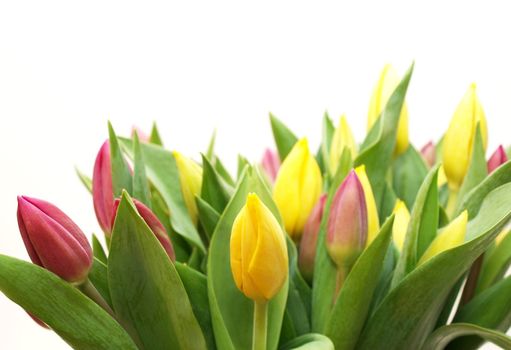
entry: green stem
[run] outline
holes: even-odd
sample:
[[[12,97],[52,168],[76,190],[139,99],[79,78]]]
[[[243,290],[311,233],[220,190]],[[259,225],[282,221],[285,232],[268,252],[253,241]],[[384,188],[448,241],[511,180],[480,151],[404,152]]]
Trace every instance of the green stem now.
[[[336,283],[335,292],[333,296],[332,304],[334,305],[336,302],[337,298],[346,278],[349,270],[349,268],[345,266],[338,266],[336,276]]]
[[[449,193],[448,200],[446,208],[446,211],[450,219],[452,219],[455,211],[458,197],[458,190],[450,189]]]
[[[267,340],[267,321],[268,305],[267,301],[261,302],[254,301],[254,312],[253,331],[253,335],[252,350],[266,350]]]

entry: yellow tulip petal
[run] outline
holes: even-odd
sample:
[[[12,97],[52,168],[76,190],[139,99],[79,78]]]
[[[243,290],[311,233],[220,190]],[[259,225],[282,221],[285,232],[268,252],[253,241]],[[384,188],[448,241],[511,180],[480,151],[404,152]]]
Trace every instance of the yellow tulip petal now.
[[[378,211],[373,193],[372,188],[370,183],[365,169],[365,165],[361,165],[355,169],[355,171],[361,183],[364,190],[364,196],[366,201],[368,220],[368,234],[367,245],[369,245],[374,239],[379,231],[379,222]]]
[[[329,161],[329,166],[331,174],[333,174],[336,172],[338,164],[344,148],[348,148],[351,153],[352,160],[356,157],[357,153],[357,146],[353,134],[344,114],[340,118],[339,123],[333,134],[330,150]]]
[[[202,182],[202,168],[195,162],[174,150],[173,154],[176,161],[176,165],[178,169],[182,193],[186,205],[193,223],[196,225],[198,220],[198,211],[195,199],[196,195],[200,194]]]
[[[398,199],[394,208],[393,213],[395,214],[393,226],[393,239],[397,249],[401,252],[403,247],[410,219],[410,214],[404,202]]]

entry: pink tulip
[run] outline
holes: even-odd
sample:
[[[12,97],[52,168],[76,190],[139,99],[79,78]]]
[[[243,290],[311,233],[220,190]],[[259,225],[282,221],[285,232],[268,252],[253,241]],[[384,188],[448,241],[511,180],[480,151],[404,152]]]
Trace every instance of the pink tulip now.
[[[31,260],[36,264],[49,270],[68,282],[79,283],[85,281],[92,265],[93,256],[91,247],[84,234],[80,229],[68,216],[55,206],[45,201],[24,196],[19,196],[17,214],[19,229]]]
[[[100,149],[96,158],[93,173],[92,184],[93,200],[94,208],[98,222],[105,235],[110,236],[111,232],[111,224],[113,217],[113,209],[114,197],[112,181],[112,175],[109,140],[106,140]]]
[[[134,137],[135,133],[137,134],[140,141],[145,143],[149,143],[150,139],[149,135],[148,135],[144,132],[138,127],[134,125],[133,127],[132,125],[131,136]]]
[[[135,199],[132,199],[139,214],[144,220],[156,237],[164,249],[171,260],[175,262],[175,253],[170,239],[164,226],[152,211],[145,205],[141,202]],[[111,223],[111,229],[113,229],[114,224],[119,204],[120,204],[120,199],[115,199],[113,209],[114,214]]]
[[[508,160],[506,153],[502,145],[499,145],[499,146],[492,155],[487,162],[487,165],[488,173],[491,173],[497,168]]]
[[[420,151],[423,157],[426,161],[426,162],[430,167],[434,165],[436,161],[436,151],[435,146],[431,140],[427,144],[422,147],[421,151]]]
[[[261,164],[263,168],[271,180],[274,181],[277,175],[278,171],[280,167],[280,161],[279,157],[275,151],[268,149],[266,149],[263,155],[262,159]]]

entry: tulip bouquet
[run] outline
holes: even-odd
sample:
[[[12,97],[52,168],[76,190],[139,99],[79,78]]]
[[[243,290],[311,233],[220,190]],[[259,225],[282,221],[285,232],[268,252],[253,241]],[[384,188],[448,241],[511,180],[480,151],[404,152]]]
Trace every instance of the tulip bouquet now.
[[[91,179],[79,171],[79,177],[92,195],[92,202],[103,235],[93,235],[91,244],[77,224],[53,204],[26,196],[18,196],[18,222],[22,238],[33,264],[0,254],[0,290],[21,307],[40,325],[51,329],[75,349],[218,349],[223,350],[326,349],[477,349],[485,340],[511,350],[511,338],[504,334],[511,324],[511,277],[505,277],[511,261],[511,236],[505,228],[511,217],[511,165],[502,146],[486,161],[487,130],[485,116],[473,85],[458,105],[447,131],[440,140],[418,150],[408,141],[408,115],[405,98],[413,66],[401,81],[389,65],[383,71],[370,102],[368,132],[362,143],[356,142],[344,115],[337,125],[325,114],[322,139],[317,153],[313,154],[305,137],[300,139],[276,117],[269,116],[278,151],[266,151],[260,164],[252,164],[239,155],[237,175],[229,173],[214,150],[214,136],[200,162],[164,148],[156,126],[148,137],[136,131],[131,137],[119,137],[109,124],[109,138],[98,152]]]

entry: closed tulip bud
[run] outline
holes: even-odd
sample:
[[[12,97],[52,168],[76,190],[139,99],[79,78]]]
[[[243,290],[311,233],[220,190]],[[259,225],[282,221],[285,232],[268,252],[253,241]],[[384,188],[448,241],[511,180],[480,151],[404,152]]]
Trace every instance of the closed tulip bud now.
[[[506,153],[502,145],[500,145],[488,160],[487,165],[488,173],[491,173],[497,168],[508,160]]]
[[[303,277],[310,281],[312,280],[314,268],[314,263],[316,252],[317,240],[320,227],[327,198],[326,194],[323,194],[318,201],[314,208],[305,225],[299,248],[299,255],[298,264]]]
[[[307,140],[301,138],[294,146],[283,162],[278,173],[273,190],[273,197],[283,219],[287,233],[298,243],[305,224],[314,206],[317,202],[321,194],[322,186],[322,181],[321,172],[314,156],[310,153]]]
[[[422,147],[421,151],[420,151],[424,159],[429,167],[432,167],[436,162],[436,152],[435,145],[430,140],[427,144]]]
[[[476,85],[472,84],[456,109],[444,138],[443,145],[443,160],[445,172],[451,189],[457,190],[461,185],[468,170],[470,160],[476,131],[477,124],[479,123],[483,144],[484,151],[486,150],[487,140],[487,127],[485,114],[476,93]]]
[[[175,253],[170,239],[164,226],[152,211],[145,205],[141,202],[133,198],[132,200],[139,214],[154,234],[164,249],[171,260],[175,262]],[[112,230],[114,225],[115,219],[120,201],[120,199],[116,199],[114,202],[114,206],[113,213],[114,213],[113,220],[111,224]]]
[[[111,232],[110,224],[111,224],[113,216],[112,208],[113,208],[114,197],[112,181],[112,175],[109,140],[106,140],[101,147],[97,155],[94,166],[92,181],[92,186],[93,202],[94,208],[98,222],[105,235],[110,236]]]
[[[420,259],[418,265],[422,264],[431,258],[447,250],[458,246],[464,242],[466,232],[468,217],[467,211],[465,210],[439,233],[431,243]]]
[[[392,231],[393,236],[393,240],[397,248],[400,252],[402,251],[410,219],[410,214],[405,204],[402,200],[397,200],[396,204],[393,210],[394,215],[395,214]]]
[[[344,149],[345,147],[350,151],[352,159],[356,158],[357,152],[357,146],[352,132],[346,118],[344,114],[340,118],[339,123],[337,127],[334,132],[331,144],[330,151],[330,155],[329,164],[331,173],[334,174],[337,169],[338,163]]]
[[[439,166],[437,182],[438,187],[440,187],[447,183],[447,178],[445,174],[445,171],[443,165]]]
[[[68,216],[55,206],[45,201],[24,196],[19,196],[17,214],[19,229],[28,253],[34,263],[52,272],[68,282],[80,284],[85,281],[92,265],[93,256],[91,247],[82,231]]]
[[[373,193],[371,184],[370,183],[365,169],[365,165],[361,165],[355,169],[355,171],[362,185],[364,192],[367,209],[368,223],[368,237],[367,241],[369,245],[376,237],[379,231],[379,220],[378,211]]]
[[[363,187],[355,171],[351,171],[341,185],[335,194],[330,209],[327,226],[326,246],[329,254],[338,267],[351,267],[363,250],[366,244],[368,231],[367,210]]]
[[[378,82],[374,89],[373,94],[370,101],[370,105],[368,115],[368,126],[367,130],[369,131],[375,123],[384,109],[393,92],[400,82],[399,76],[393,67],[389,64],[386,64],[382,71]],[[409,144],[408,133],[408,112],[406,104],[404,102],[398,122],[396,145],[393,154],[398,155],[402,153],[407,149]]]
[[[184,200],[193,223],[196,225],[198,218],[198,209],[195,200],[195,196],[201,193],[202,177],[202,169],[200,165],[176,151],[173,152],[179,174],[181,188]]]
[[[261,160],[261,165],[265,172],[271,180],[271,181],[275,181],[278,172],[280,167],[280,160],[278,155],[274,150],[266,149],[263,155],[262,162]]]
[[[288,258],[285,237],[281,227],[272,213],[259,198],[255,193],[249,193],[245,206],[241,209],[233,223],[230,244],[230,264],[235,284],[244,295],[257,302],[264,302],[273,298],[279,291],[287,280],[288,274]]]

